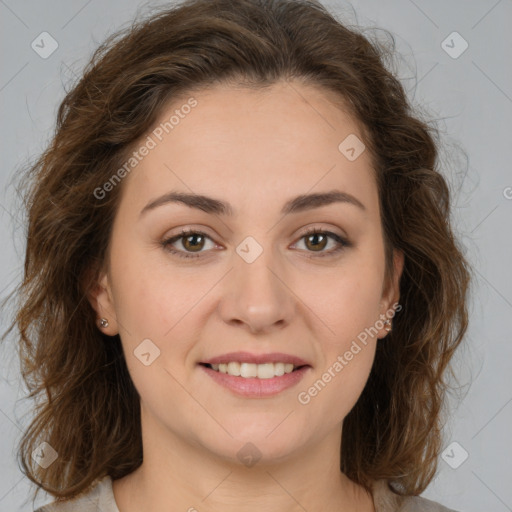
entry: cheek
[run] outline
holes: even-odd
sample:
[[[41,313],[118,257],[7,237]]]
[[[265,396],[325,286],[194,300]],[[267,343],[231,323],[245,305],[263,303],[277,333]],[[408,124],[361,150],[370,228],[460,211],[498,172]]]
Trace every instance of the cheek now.
[[[112,279],[115,284],[114,293],[114,300],[118,319],[127,332],[135,336],[164,338],[178,321],[182,317],[187,313],[202,294],[207,293],[208,283],[200,283],[186,273],[167,265],[159,252],[161,249],[155,248],[150,251],[145,251],[139,246],[135,246],[122,252],[118,249],[112,252]]]
[[[363,341],[354,336],[340,336],[335,342],[323,344],[324,362],[316,368],[315,372],[300,389],[297,398],[309,418],[322,418],[322,429],[327,431],[335,425],[341,423],[357,402],[367,382],[374,360],[377,339],[369,337]]]
[[[136,248],[130,253],[130,258],[123,259],[119,253],[117,260],[112,259],[113,279],[115,283],[114,296],[122,341],[129,369],[137,386],[144,386],[147,378],[150,387],[157,384],[151,384],[152,379],[158,379],[154,373],[147,372],[147,368],[157,368],[160,373],[168,371],[180,381],[186,375],[189,353],[201,336],[201,326],[196,317],[204,308],[202,300],[206,297],[212,285],[218,279],[170,266],[162,263],[162,257],[158,261],[151,261],[151,255],[141,253],[138,258]],[[146,367],[135,357],[141,343],[148,338],[156,347],[155,352],[159,355],[150,366]],[[161,375],[166,386],[173,385],[169,380],[169,375]]]
[[[373,265],[353,267],[348,265],[340,269],[339,273],[333,273],[322,279],[316,281],[317,285],[304,290],[301,296],[306,297],[305,302],[328,329],[325,329],[327,340],[339,351],[344,350],[345,345],[358,336],[358,334],[373,326],[379,317],[382,281],[382,275],[377,262]]]
[[[307,303],[313,310],[324,326],[321,330],[324,334],[318,337],[319,359],[320,363],[312,376],[300,389],[303,393],[302,400],[298,397],[300,403],[310,407],[309,411],[325,419],[331,426],[342,421],[356,403],[366,383],[372,367],[377,343],[375,325],[379,317],[383,269],[383,265],[375,258],[364,259],[361,255],[356,255],[327,280],[315,288],[315,294],[309,293]]]
[[[120,335],[129,373],[143,403],[156,415],[165,414],[169,405],[182,402],[189,403],[191,399],[179,383],[184,382],[188,370],[186,366],[187,356],[197,337],[194,331],[196,327],[191,321],[193,317],[193,305],[198,302],[197,286],[191,286],[187,279],[177,274],[176,270],[171,271],[136,256],[133,251],[130,260],[119,258],[116,265],[113,259],[112,269],[116,268],[114,297],[120,328]],[[202,284],[200,291],[205,294],[208,288],[206,284]],[[143,362],[145,352],[150,354],[146,359],[147,365]],[[171,419],[161,417],[167,421]]]

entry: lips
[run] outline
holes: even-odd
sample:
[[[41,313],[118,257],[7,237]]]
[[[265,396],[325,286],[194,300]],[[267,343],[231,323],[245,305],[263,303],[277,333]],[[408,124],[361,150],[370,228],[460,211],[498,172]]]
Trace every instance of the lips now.
[[[284,391],[298,385],[305,375],[311,370],[311,366],[307,365],[297,368],[289,373],[285,373],[280,376],[263,375],[263,378],[257,377],[245,377],[233,375],[213,370],[209,364],[199,364],[199,368],[209,377],[220,386],[228,390],[236,396],[247,398],[269,398],[279,394]],[[251,363],[241,363],[253,366],[258,366]],[[275,363],[267,363],[272,365]]]
[[[238,352],[231,352],[207,359],[198,363],[201,369],[218,384],[236,395],[248,398],[261,398],[274,396],[298,384],[304,376],[312,367],[307,361],[297,356],[277,352],[262,354],[254,354],[247,352],[240,351]]]

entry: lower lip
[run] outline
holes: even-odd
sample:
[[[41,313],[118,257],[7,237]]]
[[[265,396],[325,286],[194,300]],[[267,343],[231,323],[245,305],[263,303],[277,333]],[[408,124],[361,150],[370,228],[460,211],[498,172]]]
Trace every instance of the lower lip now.
[[[283,391],[296,385],[303,378],[305,374],[311,367],[305,366],[294,371],[293,372],[267,379],[251,378],[247,378],[221,373],[203,365],[199,365],[214,381],[238,395],[246,397],[253,397],[257,398],[273,396]]]

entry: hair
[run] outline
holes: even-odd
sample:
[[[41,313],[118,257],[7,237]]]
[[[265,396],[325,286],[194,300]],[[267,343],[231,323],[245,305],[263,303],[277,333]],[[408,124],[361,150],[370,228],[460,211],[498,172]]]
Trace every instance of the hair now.
[[[451,358],[465,335],[468,320],[467,305],[471,270],[450,227],[450,191],[447,183],[437,168],[439,132],[414,113],[401,83],[384,64],[394,54],[395,40],[389,47],[340,22],[318,2],[303,0],[191,0],[163,8],[108,37],[97,49],[78,80],[66,94],[58,110],[54,135],[46,149],[24,174],[24,206],[29,216],[23,280],[19,286],[17,307],[11,331],[16,324],[22,376],[35,403],[35,415],[18,445],[18,457],[25,475],[40,488],[61,499],[69,499],[88,489],[97,479],[109,474],[115,480],[132,472],[143,462],[139,398],[127,369],[119,336],[106,336],[96,327],[96,315],[86,296],[105,262],[113,223],[123,187],[121,182],[100,200],[93,192],[121,166],[138,140],[151,128],[169,101],[214,85],[231,85],[263,90],[281,80],[296,80],[335,96],[358,122],[373,161],[379,196],[386,263],[386,279],[392,278],[392,249],[404,252],[404,265],[399,287],[402,310],[394,319],[393,329],[377,347],[374,363],[364,390],[343,424],[340,471],[369,490],[373,480],[386,479],[396,494],[419,495],[434,478],[442,442],[443,416]],[[30,455],[44,440],[58,452],[58,457],[48,468],[41,468]]]

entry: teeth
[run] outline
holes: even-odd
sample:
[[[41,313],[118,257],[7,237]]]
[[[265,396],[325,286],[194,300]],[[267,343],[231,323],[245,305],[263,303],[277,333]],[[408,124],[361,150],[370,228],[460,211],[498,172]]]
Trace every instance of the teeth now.
[[[290,363],[274,363],[254,364],[250,363],[228,362],[230,363],[211,364],[212,369],[220,372],[234,376],[240,376],[244,378],[252,378],[256,377],[262,379],[266,379],[284,375],[286,373],[290,373],[294,370],[294,365]]]
[[[231,362],[227,364],[227,372],[231,375],[240,376],[241,374],[241,365],[237,362]]]
[[[258,365],[254,364],[245,363],[241,363],[240,366],[240,376],[246,378],[257,377],[258,375]]]

